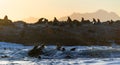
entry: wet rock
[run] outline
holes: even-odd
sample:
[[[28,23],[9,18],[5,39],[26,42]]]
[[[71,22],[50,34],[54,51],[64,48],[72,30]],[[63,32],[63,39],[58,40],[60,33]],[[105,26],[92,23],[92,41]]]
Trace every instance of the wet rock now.
[[[70,49],[70,51],[75,51],[76,49],[77,48],[74,48]]]
[[[42,46],[34,46],[34,48],[28,52],[28,55],[31,57],[39,57],[39,55],[43,54],[44,45],[40,45]]]

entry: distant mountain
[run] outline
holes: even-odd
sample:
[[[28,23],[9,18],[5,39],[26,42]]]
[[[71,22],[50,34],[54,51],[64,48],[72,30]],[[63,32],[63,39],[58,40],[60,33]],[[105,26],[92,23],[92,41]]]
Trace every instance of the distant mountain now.
[[[29,18],[24,18],[23,21],[30,23],[32,23],[37,22],[39,18],[31,17],[27,17]]]
[[[86,19],[92,20],[93,18],[98,19],[102,20],[100,21],[105,21],[113,19],[111,20],[120,20],[120,18],[116,13],[112,12],[108,12],[104,10],[100,9],[102,10],[95,11],[97,12],[89,13],[82,13],[84,14],[80,13],[74,13],[70,15],[71,19],[73,20],[74,19],[81,20],[81,17],[84,17]],[[67,20],[67,17],[69,16],[64,16],[66,17],[62,17],[58,20]]]

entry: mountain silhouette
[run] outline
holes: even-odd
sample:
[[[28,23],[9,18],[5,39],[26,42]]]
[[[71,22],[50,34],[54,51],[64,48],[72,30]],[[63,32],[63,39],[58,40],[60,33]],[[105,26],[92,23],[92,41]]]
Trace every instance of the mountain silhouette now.
[[[92,13],[82,13],[84,14],[80,13],[74,13],[70,15],[71,19],[73,20],[74,19],[81,20],[82,16],[83,17],[86,19],[93,20],[93,18],[98,19],[102,20],[101,21],[114,20],[120,20],[120,18],[116,13],[112,12],[108,12],[104,10],[101,9],[97,11]],[[64,17],[59,18],[59,20],[67,20],[68,16],[64,16]]]

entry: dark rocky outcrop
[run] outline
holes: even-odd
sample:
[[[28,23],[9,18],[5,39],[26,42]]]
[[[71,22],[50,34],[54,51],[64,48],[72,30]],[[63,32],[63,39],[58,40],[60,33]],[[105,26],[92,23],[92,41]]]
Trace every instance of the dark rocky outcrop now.
[[[77,48],[74,48],[70,49],[70,51],[75,51],[76,49]]]
[[[40,45],[42,46],[34,46],[34,48],[28,52],[28,54],[30,57],[34,57],[38,58],[42,53],[43,55],[44,44]]]
[[[120,44],[120,20],[114,21],[113,20],[109,21],[103,22],[98,19],[98,20],[95,19],[93,23],[93,21],[85,20],[83,17],[81,21],[75,20],[72,21],[69,16],[67,21],[58,21],[56,17],[53,21],[48,21],[48,20],[44,18],[40,18],[36,23],[30,24],[23,22],[25,21],[20,21],[12,22],[11,19],[10,21],[6,15],[5,18],[0,20],[0,41],[11,42],[17,43],[21,43],[25,45],[37,45],[32,43],[37,43],[42,41],[46,43],[46,45],[56,45],[56,43],[62,43],[59,45],[110,45],[112,44],[108,41],[113,41],[117,44]],[[57,22],[52,22],[55,21]],[[4,25],[3,23],[4,21]]]

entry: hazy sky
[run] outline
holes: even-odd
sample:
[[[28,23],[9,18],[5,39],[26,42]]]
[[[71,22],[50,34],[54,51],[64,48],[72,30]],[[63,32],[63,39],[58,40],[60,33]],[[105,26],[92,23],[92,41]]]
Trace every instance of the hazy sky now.
[[[53,19],[54,16],[55,18],[55,16],[59,18],[60,17],[72,14],[74,12],[86,13],[87,12],[93,12],[99,9],[103,9],[109,12],[114,11],[112,12],[116,12],[119,16],[120,14],[120,0],[0,0],[0,18],[2,18],[5,16],[3,15],[8,15],[10,19],[15,20],[17,20],[30,17],[38,17],[36,18],[40,17],[38,18],[43,17],[45,17],[49,19]]]

